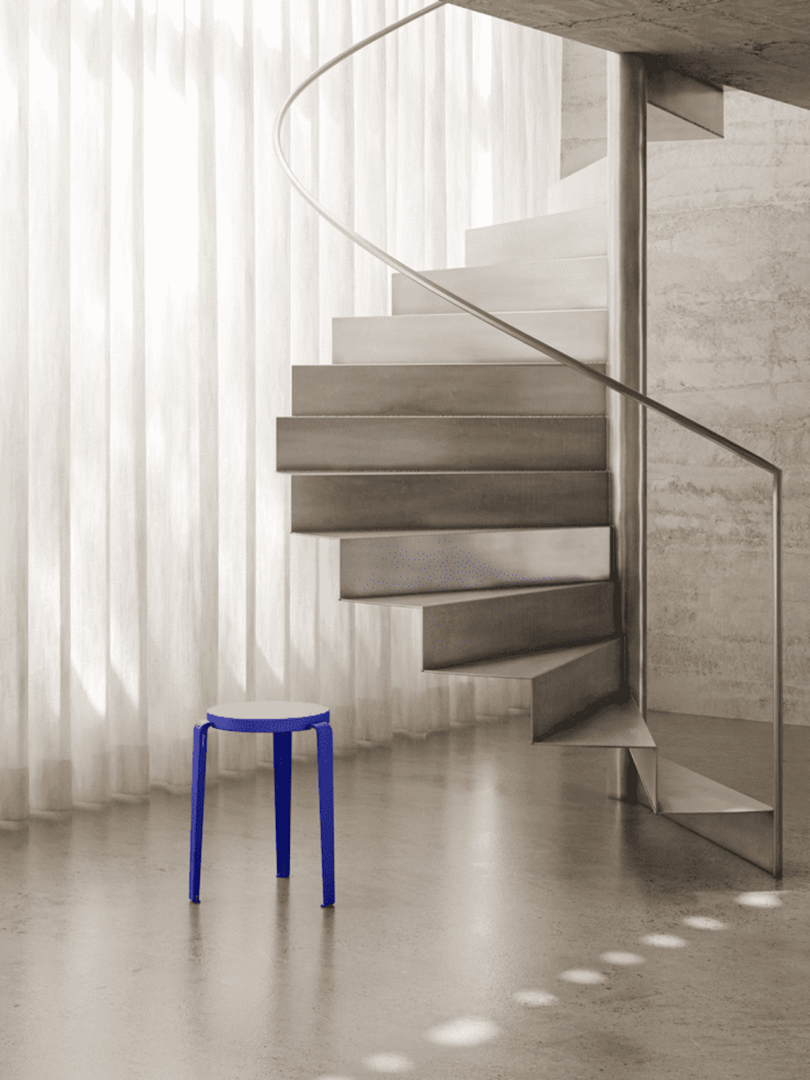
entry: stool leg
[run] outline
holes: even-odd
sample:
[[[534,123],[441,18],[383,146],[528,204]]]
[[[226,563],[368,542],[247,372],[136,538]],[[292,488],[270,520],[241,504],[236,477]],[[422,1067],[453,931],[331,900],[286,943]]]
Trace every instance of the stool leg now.
[[[287,732],[273,733],[276,844],[277,862],[277,877],[286,878],[290,873],[291,792],[291,764],[292,732]]]
[[[320,808],[323,888],[323,907],[333,906],[335,902],[334,857],[334,802],[333,779],[333,733],[329,722],[313,724],[317,739],[318,777]]]
[[[208,728],[212,724],[195,725],[193,742],[190,849],[189,898],[193,903],[199,903],[204,807]]]

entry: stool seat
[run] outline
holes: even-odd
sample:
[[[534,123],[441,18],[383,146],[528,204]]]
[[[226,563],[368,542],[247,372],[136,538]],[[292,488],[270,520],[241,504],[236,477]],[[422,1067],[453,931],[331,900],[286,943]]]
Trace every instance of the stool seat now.
[[[219,704],[207,710],[208,719],[216,729],[266,733],[306,730],[319,722],[329,722],[329,710],[322,705],[299,702],[268,701]]]
[[[329,710],[320,704],[280,701],[259,701],[217,704],[208,709],[206,723],[195,726],[194,735],[190,848],[189,897],[192,902],[199,903],[208,729],[273,734],[275,806],[275,823],[278,877],[289,877],[290,855],[292,732],[312,729],[316,732],[320,813],[323,889],[323,907],[333,906],[335,897],[334,880],[334,830],[333,749]]]

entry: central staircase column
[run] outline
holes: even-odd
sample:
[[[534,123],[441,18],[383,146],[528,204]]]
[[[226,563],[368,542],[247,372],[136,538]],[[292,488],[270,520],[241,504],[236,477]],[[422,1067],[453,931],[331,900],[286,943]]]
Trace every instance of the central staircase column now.
[[[631,388],[646,394],[646,138],[647,76],[642,55],[609,53],[607,60],[608,134],[608,184],[609,332],[608,374]],[[609,448],[612,479],[611,513],[615,539],[614,568],[620,587],[616,595],[625,636],[624,683],[646,718],[646,419],[643,408],[615,393],[608,393]],[[616,799],[630,796],[633,770],[628,749],[613,750],[608,782],[609,794]]]

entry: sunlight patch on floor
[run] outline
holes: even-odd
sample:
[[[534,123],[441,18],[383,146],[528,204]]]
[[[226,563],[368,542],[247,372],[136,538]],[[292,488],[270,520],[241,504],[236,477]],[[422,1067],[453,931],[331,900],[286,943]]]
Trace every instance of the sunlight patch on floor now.
[[[594,985],[606,981],[606,976],[598,971],[587,969],[570,969],[561,973],[559,978],[569,982],[584,985]]]
[[[680,948],[685,946],[686,942],[684,939],[672,934],[649,934],[640,939],[642,944],[660,948]]]
[[[736,902],[741,905],[755,907],[777,907],[782,906],[782,900],[778,895],[772,892],[748,892],[740,895],[736,898]]]
[[[495,1039],[503,1033],[503,1029],[490,1020],[472,1016],[465,1016],[436,1025],[425,1032],[424,1038],[435,1044],[448,1047],[464,1047],[477,1046]],[[395,1053],[380,1053],[363,1058],[362,1064],[369,1070],[389,1074],[409,1072],[415,1068],[414,1061]],[[512,993],[511,1000],[517,1004],[528,1007],[548,1007],[559,1003],[558,997],[548,991],[537,989],[524,989]],[[557,978],[567,982],[584,986],[602,984],[608,981],[608,975],[595,969],[575,968],[562,971]],[[775,892],[747,892],[735,897],[736,903],[748,907],[771,908],[782,906],[782,899]],[[614,950],[601,953],[599,959],[603,964],[628,967],[644,964],[647,958],[634,952]],[[684,938],[668,933],[650,933],[639,939],[641,944],[662,949],[684,948],[688,944]],[[696,915],[684,917],[681,924],[694,930],[717,931],[728,929],[728,924],[717,918]],[[352,1076],[324,1075],[317,1080],[353,1080]]]
[[[641,964],[645,962],[645,958],[637,954],[628,952],[618,951],[612,951],[601,954],[600,959],[607,964],[626,966]]]
[[[528,989],[516,992],[513,996],[513,1000],[517,1003],[530,1007],[540,1007],[552,1005],[556,1003],[558,999],[555,995],[545,991]]]
[[[726,924],[719,920],[710,917],[692,916],[683,919],[683,924],[693,929],[712,930],[721,930],[726,928]]]
[[[414,1068],[414,1064],[407,1057],[393,1053],[379,1053],[381,1054],[372,1055],[363,1059],[363,1063],[367,1068],[377,1072],[388,1073],[396,1073],[409,1071]]]
[[[485,1019],[470,1017],[463,1017],[432,1028],[426,1034],[426,1038],[435,1043],[448,1046],[468,1046],[479,1045],[496,1037],[501,1033],[501,1029],[494,1023]]]

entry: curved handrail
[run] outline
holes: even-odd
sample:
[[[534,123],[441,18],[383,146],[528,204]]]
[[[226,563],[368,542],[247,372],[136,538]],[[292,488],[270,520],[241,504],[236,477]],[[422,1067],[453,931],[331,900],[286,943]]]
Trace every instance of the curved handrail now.
[[[578,371],[582,374],[644,407],[667,417],[681,426],[714,443],[772,475],[773,485],[774,679],[774,719],[775,733],[774,756],[774,812],[776,837],[775,876],[781,876],[782,764],[782,679],[783,661],[781,536],[782,532],[782,469],[766,459],[656,400],[602,373],[464,299],[394,257],[337,219],[302,183],[289,165],[281,144],[281,132],[284,119],[297,98],[326,72],[360,50],[411,22],[445,5],[449,0],[438,1],[387,26],[348,48],[315,70],[287,98],[276,120],[273,135],[274,150],[282,167],[293,185],[318,213],[348,238],[386,264],[448,302],[530,347]]]
[[[327,71],[359,50],[399,28],[446,4],[447,0],[438,1],[378,31],[354,45],[320,67],[297,87],[287,99],[277,119],[274,131],[274,148],[281,164],[293,185],[316,210],[337,229],[371,254],[440,297],[532,348],[579,371],[588,377],[691,430],[774,475],[782,474],[778,466],[688,417],[604,374],[548,344],[526,333],[443,287],[399,260],[335,218],[325,206],[315,198],[292,171],[281,146],[281,128],[289,109],[302,92]]]

